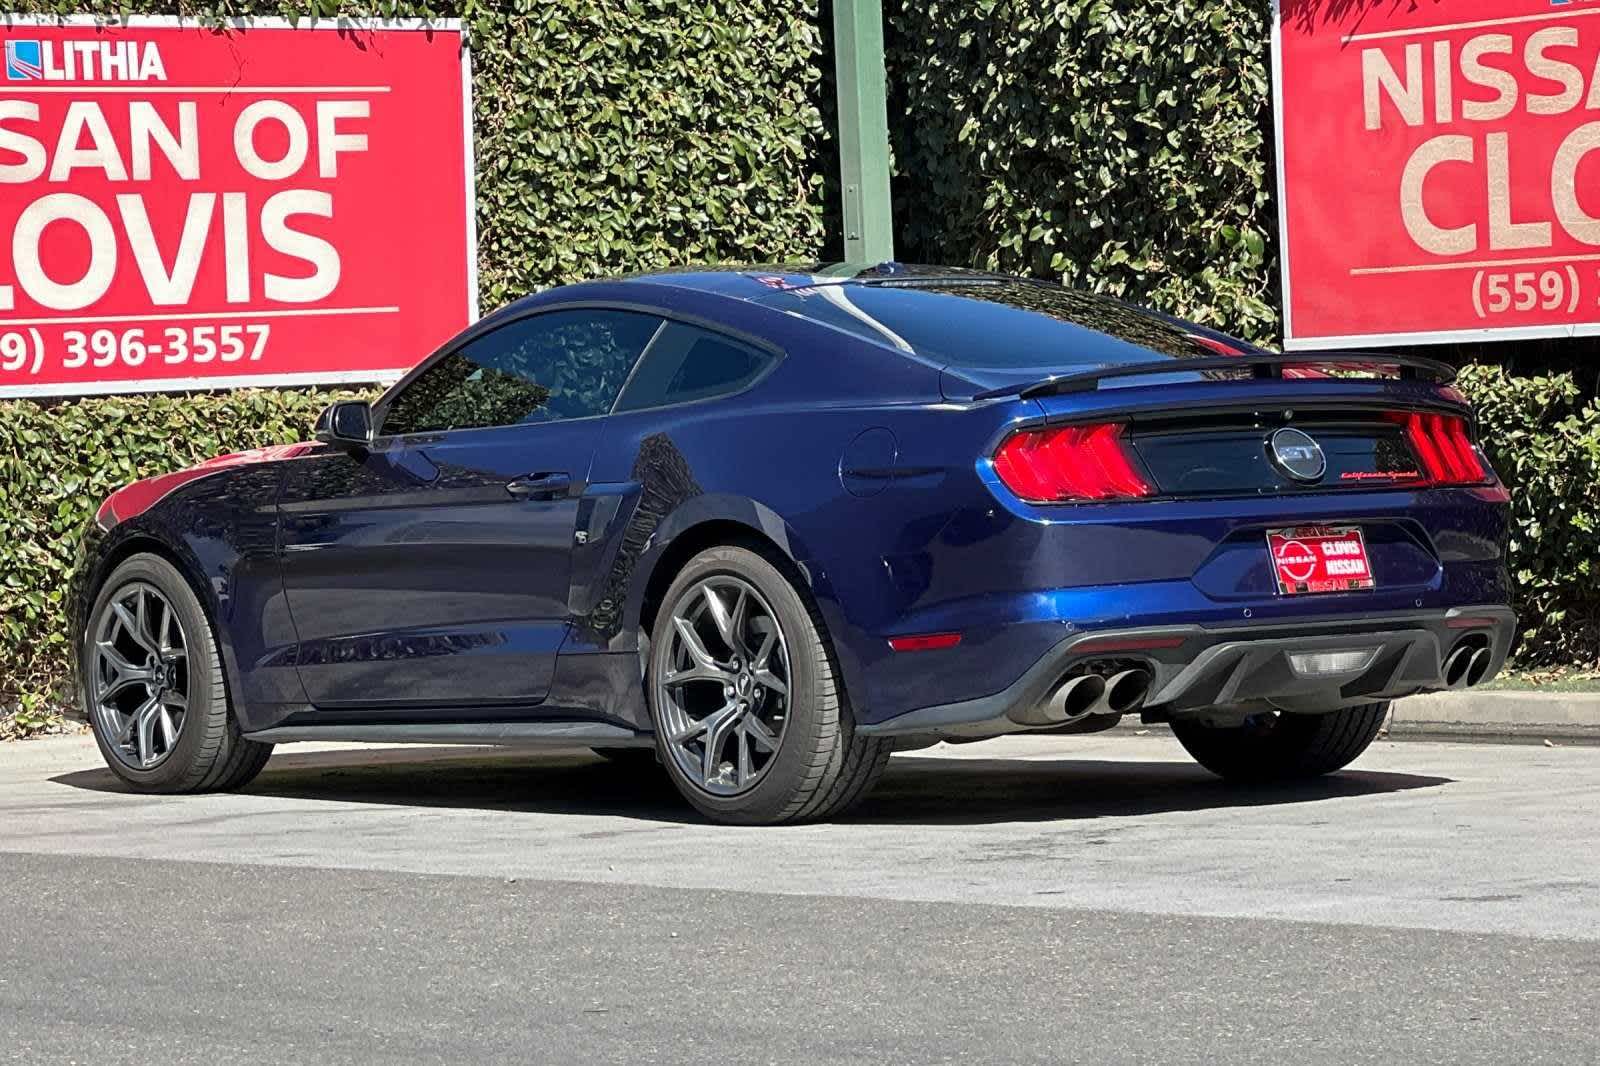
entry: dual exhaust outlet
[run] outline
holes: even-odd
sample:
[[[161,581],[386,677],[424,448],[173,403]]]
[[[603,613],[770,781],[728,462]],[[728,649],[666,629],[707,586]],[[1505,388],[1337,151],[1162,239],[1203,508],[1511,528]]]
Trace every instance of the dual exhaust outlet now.
[[[1081,674],[1064,679],[1036,706],[1012,714],[1012,719],[1022,725],[1047,726],[1066,724],[1092,715],[1121,714],[1130,712],[1142,705],[1148,693],[1152,678],[1149,670],[1133,668],[1107,675],[1097,674]]]
[[[1489,669],[1492,657],[1489,646],[1468,640],[1457,645],[1444,660],[1441,672],[1447,688],[1454,689],[1473,687],[1483,680]]]
[[[1011,719],[1021,725],[1040,727],[1067,724],[1092,715],[1125,714],[1141,707],[1149,693],[1152,676],[1150,670],[1131,668],[1107,675],[1088,673],[1065,678],[1036,706],[1011,713]],[[1492,663],[1492,651],[1488,643],[1468,638],[1457,645],[1444,660],[1441,673],[1448,689],[1460,689],[1476,686],[1486,677]]]

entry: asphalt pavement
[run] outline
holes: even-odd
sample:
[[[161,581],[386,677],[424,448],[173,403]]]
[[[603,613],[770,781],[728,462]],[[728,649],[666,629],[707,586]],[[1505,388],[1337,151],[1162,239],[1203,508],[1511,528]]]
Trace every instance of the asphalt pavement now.
[[[1351,771],[1307,785],[1248,791],[1215,782],[1158,729],[1147,736],[1019,738],[897,755],[882,786],[859,812],[834,825],[732,830],[698,821],[655,774],[602,763],[584,753],[499,753],[473,749],[281,749],[256,784],[234,796],[146,797],[120,791],[86,736],[0,746],[0,1061],[37,1062],[1236,1062],[1598,1062],[1600,1051],[1600,747],[1380,741]]]

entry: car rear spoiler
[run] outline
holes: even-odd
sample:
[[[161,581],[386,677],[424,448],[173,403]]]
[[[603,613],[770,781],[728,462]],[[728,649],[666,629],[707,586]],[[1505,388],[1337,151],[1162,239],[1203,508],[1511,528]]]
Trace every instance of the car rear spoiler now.
[[[990,389],[973,396],[977,400],[1014,396],[1026,398],[1096,390],[1107,379],[1214,370],[1249,370],[1255,378],[1281,378],[1286,367],[1353,369],[1397,368],[1401,380],[1429,380],[1438,384],[1450,384],[1457,376],[1456,368],[1442,361],[1408,354],[1384,354],[1299,355],[1262,353],[1161,359],[1157,361],[1103,367]]]

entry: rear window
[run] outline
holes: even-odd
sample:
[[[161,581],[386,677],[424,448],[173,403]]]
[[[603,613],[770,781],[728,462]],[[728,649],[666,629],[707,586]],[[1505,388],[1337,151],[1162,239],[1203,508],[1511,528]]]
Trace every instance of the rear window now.
[[[1176,322],[1106,297],[1081,292],[1048,283],[1002,280],[975,280],[949,283],[831,285],[779,292],[761,301],[943,364],[974,368],[1018,368],[1102,365],[1148,361],[1151,351],[1180,358],[1217,355],[1215,342],[1208,344]]]

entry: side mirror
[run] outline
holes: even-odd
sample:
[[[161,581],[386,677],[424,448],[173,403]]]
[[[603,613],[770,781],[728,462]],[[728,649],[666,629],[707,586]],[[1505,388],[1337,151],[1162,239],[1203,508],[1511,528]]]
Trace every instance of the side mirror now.
[[[314,435],[317,440],[345,450],[364,450],[370,446],[372,434],[371,411],[369,404],[363,401],[345,401],[332,404],[321,413],[315,425]]]

